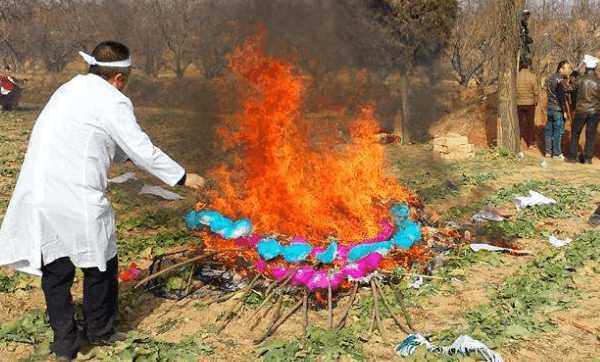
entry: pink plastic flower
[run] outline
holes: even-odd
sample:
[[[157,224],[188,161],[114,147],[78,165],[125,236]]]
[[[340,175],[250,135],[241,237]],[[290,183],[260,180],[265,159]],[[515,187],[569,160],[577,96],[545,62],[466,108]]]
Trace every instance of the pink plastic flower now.
[[[292,284],[297,285],[307,285],[309,281],[314,274],[315,272],[314,268],[313,268],[309,266],[305,266],[300,269],[296,271],[296,272],[292,278]]]
[[[265,272],[267,268],[267,263],[262,259],[260,259],[255,262],[255,268],[256,268],[258,272],[263,273]]]
[[[379,266],[383,258],[383,257],[380,253],[374,252],[361,259],[359,262],[359,265],[362,261],[364,263],[365,269],[368,272],[374,271],[374,270],[378,269]]]
[[[284,278],[288,273],[288,269],[283,267],[276,267],[271,270],[271,271],[273,278],[277,279],[275,280],[280,280]]]
[[[337,255],[337,259],[344,260],[345,262],[346,258],[347,260],[348,254],[351,248],[350,246],[340,245],[338,246]]]
[[[252,235],[241,237],[235,240],[237,246],[242,247],[256,247],[261,238],[261,237],[255,234],[252,234]]]
[[[333,289],[337,289],[342,283],[345,280],[346,276],[342,271],[339,271],[330,276],[330,281],[332,290]]]
[[[341,272],[345,275],[350,277],[354,279],[363,278],[366,274],[366,272],[364,262],[361,265],[360,261],[359,263],[352,263],[348,264],[343,268]]]
[[[388,240],[391,238],[394,232],[394,225],[388,220],[382,220],[380,223],[381,229],[379,233],[373,238],[365,241],[366,243],[375,242],[380,242]]]
[[[308,289],[312,291],[316,289],[327,289],[329,285],[329,279],[326,271],[316,271],[307,283],[306,285]]]

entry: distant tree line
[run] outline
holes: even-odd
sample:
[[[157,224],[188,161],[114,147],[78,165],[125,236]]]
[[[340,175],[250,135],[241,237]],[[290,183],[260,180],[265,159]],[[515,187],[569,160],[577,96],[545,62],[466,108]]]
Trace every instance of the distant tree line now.
[[[529,0],[523,7],[531,11],[531,18],[529,22],[530,34],[533,39],[533,69],[540,77],[554,71],[558,62],[566,59],[577,66],[585,53],[596,53],[600,51],[600,0]],[[499,43],[496,23],[497,15],[497,0],[460,0],[459,11],[447,54],[455,79],[465,87],[474,82],[485,85],[494,84],[497,80],[498,71],[497,66]]]
[[[453,77],[464,87],[471,82],[490,84],[497,82],[497,34],[494,19],[496,15],[495,0],[296,0],[96,0],[1,0],[0,5],[0,61],[18,68],[40,65],[52,72],[59,72],[76,57],[76,50],[89,49],[100,39],[119,39],[131,45],[137,65],[150,77],[166,69],[181,78],[192,63],[209,79],[221,74],[226,65],[226,54],[249,34],[255,32],[259,22],[275,33],[273,48],[276,52],[296,53],[303,68],[318,76],[342,66],[366,66],[379,71],[409,73],[415,64],[431,62],[443,55]],[[549,72],[560,58],[577,62],[583,54],[600,48],[600,0],[529,0],[525,5],[532,13],[530,24],[534,45],[534,69],[541,73]]]
[[[341,69],[368,70],[370,75],[389,85],[389,91],[396,100],[394,127],[409,141],[413,118],[410,101],[411,83],[416,74],[423,75],[421,66],[434,66],[436,72],[452,78],[465,87],[471,84],[493,85],[498,84],[503,65],[506,38],[500,37],[499,0],[177,0],[1,0],[0,5],[0,62],[25,71],[40,66],[50,72],[60,72],[77,57],[77,50],[90,50],[101,39],[116,39],[126,42],[132,50],[136,66],[150,77],[154,78],[166,71],[181,79],[193,64],[207,80],[221,75],[227,67],[227,54],[261,26],[267,29],[269,52],[294,58],[301,68],[315,79],[326,79],[326,75]],[[600,0],[515,0],[517,12],[525,6],[531,11],[530,32],[533,39],[533,70],[541,76],[552,71],[559,60],[566,59],[577,65],[584,53],[600,50]]]

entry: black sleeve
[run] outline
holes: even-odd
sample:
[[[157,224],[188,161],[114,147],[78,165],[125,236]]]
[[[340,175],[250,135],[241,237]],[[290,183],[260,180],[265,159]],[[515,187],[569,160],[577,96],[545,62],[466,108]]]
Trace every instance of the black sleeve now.
[[[184,185],[186,181],[187,176],[187,172],[186,174],[185,172],[181,179],[177,182],[177,185]]]
[[[566,110],[566,95],[567,91],[566,86],[563,80],[557,78],[556,83],[556,91],[557,99],[562,111],[565,112]]]

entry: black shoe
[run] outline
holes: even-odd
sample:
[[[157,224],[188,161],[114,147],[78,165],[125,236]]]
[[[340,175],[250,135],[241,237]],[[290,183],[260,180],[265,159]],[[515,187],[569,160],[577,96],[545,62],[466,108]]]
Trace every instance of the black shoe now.
[[[127,334],[120,332],[114,332],[108,336],[104,338],[102,338],[92,339],[88,338],[89,344],[95,346],[111,346],[118,342],[121,342],[127,340]]]
[[[592,159],[585,159],[584,162],[586,164],[592,164]]]
[[[597,208],[591,216],[589,217],[588,222],[589,225],[595,227],[599,225],[600,225],[600,206],[597,207]]]

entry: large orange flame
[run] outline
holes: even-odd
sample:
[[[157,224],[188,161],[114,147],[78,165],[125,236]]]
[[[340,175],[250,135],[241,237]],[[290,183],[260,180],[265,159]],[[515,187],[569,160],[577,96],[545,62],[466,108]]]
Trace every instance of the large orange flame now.
[[[336,134],[327,138],[325,147],[311,146],[311,125],[303,116],[300,109],[305,88],[302,77],[294,72],[290,63],[266,55],[264,51],[264,36],[259,35],[247,41],[231,55],[230,62],[233,73],[249,84],[252,90],[243,102],[243,110],[234,116],[226,127],[219,130],[226,149],[236,154],[231,164],[218,167],[209,172],[219,185],[219,191],[211,193],[211,206],[232,218],[246,217],[253,221],[255,232],[262,234],[272,233],[305,237],[317,245],[324,245],[329,237],[335,237],[343,242],[366,239],[378,233],[381,220],[388,217],[388,201],[415,202],[414,196],[384,172],[384,147],[375,141],[375,134],[379,128],[371,105],[364,106],[349,128],[350,142],[342,143]]]

